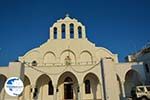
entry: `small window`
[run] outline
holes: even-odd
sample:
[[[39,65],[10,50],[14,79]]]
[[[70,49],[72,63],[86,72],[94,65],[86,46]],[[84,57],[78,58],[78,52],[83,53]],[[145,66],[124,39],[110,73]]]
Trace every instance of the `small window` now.
[[[70,24],[70,38],[74,38],[74,24]]]
[[[148,64],[145,64],[145,69],[148,74],[150,72]]]
[[[48,95],[53,95],[54,87],[53,89],[52,81],[49,81],[48,86]]]
[[[61,27],[62,35],[62,39],[65,39],[66,37],[66,32],[65,31],[66,27],[65,29],[65,24],[62,24]]]
[[[82,29],[79,25],[78,30],[78,38],[82,38]]]
[[[58,28],[54,27],[54,39],[57,39],[57,29]]]
[[[32,66],[37,66],[37,62],[35,61],[33,61],[32,64]]]
[[[90,84],[90,80],[85,80],[85,92],[86,94],[90,94],[91,92],[90,87],[91,89]]]

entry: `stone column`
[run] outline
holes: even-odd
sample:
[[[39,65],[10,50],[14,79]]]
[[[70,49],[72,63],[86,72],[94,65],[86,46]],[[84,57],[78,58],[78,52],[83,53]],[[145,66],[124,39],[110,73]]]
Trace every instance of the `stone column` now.
[[[70,29],[69,24],[66,24],[66,39],[70,39]]]
[[[78,37],[78,25],[76,24],[74,24],[74,38],[77,39]]]
[[[126,81],[121,81],[122,94],[123,99],[125,99],[126,95],[125,97],[125,91],[124,82]]]
[[[86,33],[85,26],[83,26],[82,29],[82,38],[86,38]]]
[[[0,94],[0,97],[1,95],[0,99],[5,100],[5,91],[3,87]]]
[[[54,33],[53,28],[54,27],[50,28],[50,34],[49,32],[50,36],[50,39],[54,39]]]
[[[34,100],[34,94],[36,86],[35,85],[31,85],[32,92],[30,89],[31,93],[31,100]],[[36,94],[36,96],[37,96],[37,95]]]
[[[81,83],[80,82],[79,87],[78,99],[81,100],[83,99],[83,83]]]
[[[55,84],[53,85],[54,89],[53,100],[57,100],[57,85]]]
[[[57,24],[57,39],[62,39],[62,33],[61,28],[61,24]]]

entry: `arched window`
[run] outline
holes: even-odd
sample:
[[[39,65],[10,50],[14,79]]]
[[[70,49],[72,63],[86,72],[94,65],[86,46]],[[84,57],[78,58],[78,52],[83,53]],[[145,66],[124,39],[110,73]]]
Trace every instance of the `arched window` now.
[[[48,95],[53,95],[54,87],[53,89],[52,81],[49,81],[48,86]]]
[[[36,61],[32,61],[32,66],[37,66],[37,62]]]
[[[74,24],[71,23],[70,26],[70,38],[74,38]]]
[[[54,39],[57,39],[57,29],[58,28],[54,27]]]
[[[80,25],[78,28],[78,38],[82,38],[82,29]]]
[[[65,24],[62,24],[61,26],[62,38],[63,39],[65,39],[66,35],[65,28]]]
[[[91,92],[90,88],[91,88],[90,84],[90,80],[85,80],[85,92],[86,94],[90,94]]]

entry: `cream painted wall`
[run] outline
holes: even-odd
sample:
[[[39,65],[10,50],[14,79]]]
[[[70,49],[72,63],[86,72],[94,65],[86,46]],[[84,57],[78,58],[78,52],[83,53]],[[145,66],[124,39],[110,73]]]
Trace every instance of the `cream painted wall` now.
[[[94,43],[92,43],[87,39],[86,34],[85,26],[83,25],[75,19],[71,19],[71,18],[67,16],[63,19],[57,20],[50,29],[50,38],[44,43],[38,47],[33,49],[28,52],[23,56],[19,57],[19,62],[11,62],[8,67],[0,67],[0,74],[4,75],[7,77],[15,76],[19,76],[24,81],[25,87],[23,94],[19,98],[19,100],[64,100],[64,79],[69,76],[73,81],[74,100],[105,100],[105,99],[110,100],[121,100],[126,97],[124,84],[126,75],[129,70],[136,70],[140,74],[143,84],[145,79],[145,74],[143,70],[143,66],[142,63],[119,63],[118,60],[117,54],[114,54],[105,48],[101,47],[96,47]],[[85,84],[84,82],[87,77],[91,83],[91,94],[85,94]],[[54,88],[54,95],[48,95],[48,82],[51,80]],[[66,38],[62,40],[61,27],[62,23],[66,25]],[[70,31],[69,26],[71,23],[74,24],[74,39],[70,38]],[[82,29],[82,38],[79,38],[78,27],[80,26]],[[57,28],[57,39],[54,39],[54,28]],[[71,63],[67,65],[65,60],[68,55]],[[35,88],[39,89],[37,95],[34,99],[33,97],[35,92]],[[32,61],[36,61],[37,66],[32,66]],[[6,95],[4,100],[7,100],[11,97]],[[0,95],[4,95],[4,93],[0,91]],[[14,100],[18,100],[18,98],[14,98]],[[1,85],[5,82],[0,82]]]

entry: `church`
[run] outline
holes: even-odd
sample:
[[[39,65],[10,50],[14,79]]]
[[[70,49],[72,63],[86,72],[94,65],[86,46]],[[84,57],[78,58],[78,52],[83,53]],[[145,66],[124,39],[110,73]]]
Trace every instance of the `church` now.
[[[145,70],[142,62],[131,62],[129,57],[130,62],[126,62],[120,63],[118,60],[118,55],[113,53],[109,50],[103,47],[98,47],[93,43],[89,41],[86,35],[86,29],[84,25],[76,19],[66,16],[66,17],[58,20],[50,27],[49,31],[50,38],[43,44],[36,48],[34,48],[22,56],[18,57],[18,61],[12,62],[11,61],[7,67],[0,66],[0,100],[123,100],[126,98],[131,96],[131,89],[135,86],[140,85],[144,85],[147,80],[145,76]],[[7,78],[16,76],[21,78],[24,84],[24,90],[19,97],[11,97],[5,92],[4,87],[5,82]]]

